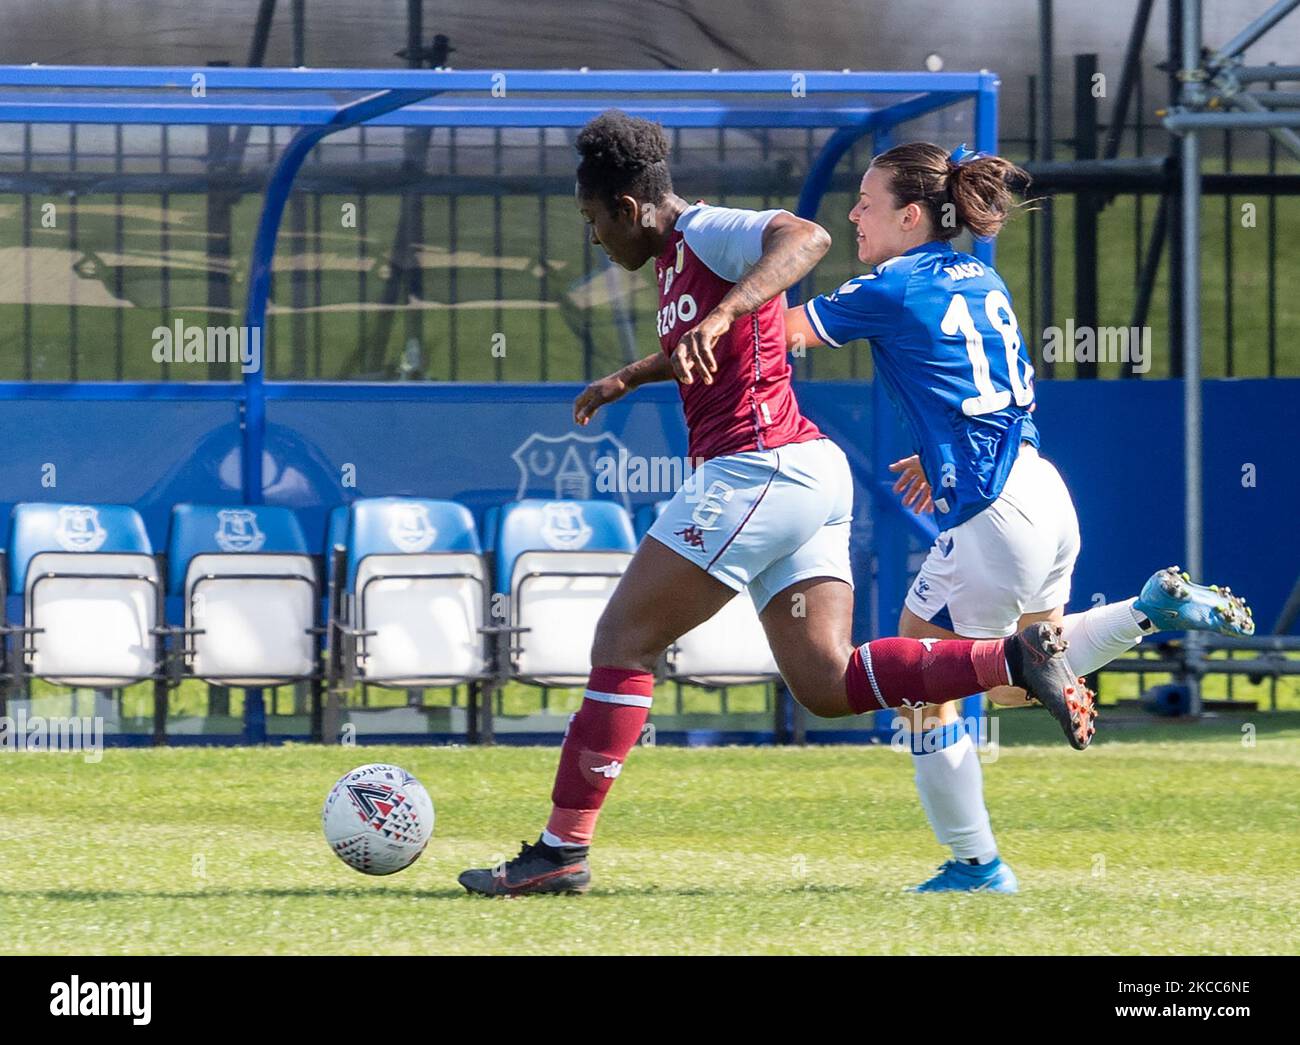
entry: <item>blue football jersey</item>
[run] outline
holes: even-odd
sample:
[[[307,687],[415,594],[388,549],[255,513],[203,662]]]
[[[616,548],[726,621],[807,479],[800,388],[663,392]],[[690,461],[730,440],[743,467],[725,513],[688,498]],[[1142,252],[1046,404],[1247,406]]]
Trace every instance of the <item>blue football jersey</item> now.
[[[937,240],[879,264],[871,273],[847,281],[833,293],[817,297],[804,305],[810,324],[821,340],[836,347],[863,337],[871,342],[875,371],[910,426],[916,449],[930,483],[940,529],[958,526],[998,498],[1023,440],[1037,447],[1039,435],[1028,413],[1034,401],[1033,372],[1005,284],[990,266]]]

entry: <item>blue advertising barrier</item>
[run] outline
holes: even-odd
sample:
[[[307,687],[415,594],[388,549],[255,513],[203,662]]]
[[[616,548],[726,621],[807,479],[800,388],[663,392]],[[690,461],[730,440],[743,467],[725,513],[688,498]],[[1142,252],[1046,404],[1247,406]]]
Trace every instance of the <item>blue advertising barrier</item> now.
[[[329,509],[363,496],[414,495],[462,501],[480,518],[488,508],[522,496],[613,497],[633,510],[672,493],[661,485],[687,450],[677,391],[670,385],[649,386],[604,409],[587,429],[572,424],[571,405],[580,385],[270,384],[265,386],[267,423],[261,473],[263,502],[294,508],[312,546],[322,548]],[[6,542],[9,506],[20,501],[131,503],[141,512],[155,547],[166,547],[168,513],[174,503],[242,504],[241,386],[234,384],[154,385],[53,385],[0,383],[0,485]],[[1084,537],[1071,606],[1081,608],[1130,595],[1154,569],[1182,559],[1181,406],[1179,381],[1041,381],[1035,418],[1043,434],[1043,453],[1057,464],[1075,496]],[[1300,489],[1291,472],[1299,379],[1227,380],[1205,382],[1206,570],[1248,596],[1263,627],[1274,620],[1300,568],[1291,522],[1300,510]],[[870,383],[804,381],[797,391],[804,410],[847,452],[855,479],[854,566],[861,594],[871,590],[873,554],[879,554],[881,571],[906,578],[924,540],[877,482],[877,442],[882,463],[908,448],[895,418],[874,409]],[[870,599],[859,596],[856,634],[890,634],[896,621],[895,602],[873,616]],[[635,458],[649,461],[638,478]],[[628,463],[617,476],[620,450]]]

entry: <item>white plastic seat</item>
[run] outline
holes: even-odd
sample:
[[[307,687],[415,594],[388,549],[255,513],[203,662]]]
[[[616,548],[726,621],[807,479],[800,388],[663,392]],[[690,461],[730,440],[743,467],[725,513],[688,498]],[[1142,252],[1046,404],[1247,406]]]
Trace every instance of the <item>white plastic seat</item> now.
[[[598,621],[632,555],[619,551],[525,551],[516,558],[512,573],[511,589],[514,625],[529,629],[515,637],[514,672],[520,678],[546,685],[575,685],[586,681],[590,672],[590,653]]]
[[[481,556],[470,553],[369,554],[358,563],[355,587],[358,628],[375,634],[360,639],[357,671],[367,682],[383,685],[445,685],[482,676],[487,672],[484,637],[486,568]]]
[[[669,652],[670,677],[711,685],[729,685],[772,678],[780,674],[752,600],[746,593],[740,593],[711,618],[682,636]]]
[[[29,627],[40,630],[28,636],[27,672],[62,685],[105,687],[124,686],[150,676],[155,668],[158,585],[160,580],[154,557],[140,553],[96,553],[42,552],[33,556],[28,566],[24,613]]]
[[[202,633],[190,636],[190,666],[194,676],[232,686],[263,685],[310,676],[315,668],[314,613],[316,574],[310,557],[296,554],[207,553],[194,556],[185,575],[186,627],[202,629]]]

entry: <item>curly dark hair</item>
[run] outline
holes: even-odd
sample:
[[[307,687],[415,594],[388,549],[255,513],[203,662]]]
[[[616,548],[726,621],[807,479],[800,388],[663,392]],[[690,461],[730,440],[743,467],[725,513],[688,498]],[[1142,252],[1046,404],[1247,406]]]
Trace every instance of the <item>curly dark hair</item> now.
[[[608,110],[587,123],[577,136],[576,147],[581,157],[577,172],[578,184],[583,197],[600,197],[611,209],[619,196],[628,195],[642,201],[657,202],[673,190],[667,162],[669,143],[660,123],[630,116],[619,110]]]

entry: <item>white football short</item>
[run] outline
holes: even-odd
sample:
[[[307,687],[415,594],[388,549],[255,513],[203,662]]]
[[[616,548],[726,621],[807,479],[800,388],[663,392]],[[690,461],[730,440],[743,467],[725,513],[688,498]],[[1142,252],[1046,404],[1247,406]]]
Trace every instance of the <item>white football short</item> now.
[[[966,638],[998,638],[1015,634],[1021,614],[1049,611],[1068,603],[1072,573],[1080,548],[1079,523],[1069,492],[1055,467],[1032,447],[1024,444],[997,500],[973,517],[939,535],[910,588],[904,604],[917,616]]]
[[[794,583],[815,577],[837,578],[853,585],[848,552],[854,484],[844,452],[830,439],[823,438],[767,450],[748,451],[709,459],[679,489],[647,534],[706,570],[709,574],[738,591],[747,587],[756,609],[761,612],[771,598]]]

